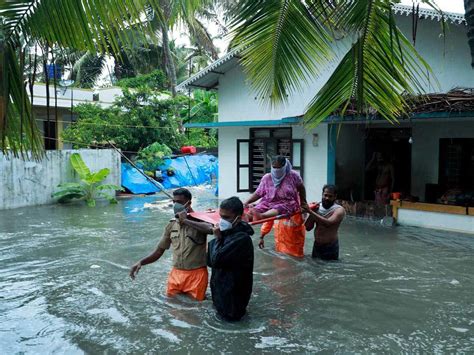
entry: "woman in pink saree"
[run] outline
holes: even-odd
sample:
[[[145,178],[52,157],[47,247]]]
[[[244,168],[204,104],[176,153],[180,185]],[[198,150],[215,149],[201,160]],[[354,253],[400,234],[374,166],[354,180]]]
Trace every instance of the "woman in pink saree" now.
[[[291,215],[300,211],[302,206],[307,206],[306,196],[306,192],[303,181],[299,174],[294,171],[289,160],[282,156],[275,156],[272,160],[272,164],[271,173],[264,175],[256,191],[245,201],[244,206],[250,208],[250,218],[255,221],[280,215]],[[251,204],[257,200],[261,200],[257,204],[252,207]]]

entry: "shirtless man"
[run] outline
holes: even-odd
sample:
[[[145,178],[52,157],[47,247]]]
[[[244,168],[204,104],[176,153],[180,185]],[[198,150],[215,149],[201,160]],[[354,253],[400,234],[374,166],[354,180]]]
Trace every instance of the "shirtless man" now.
[[[394,172],[393,165],[387,161],[384,156],[381,152],[375,152],[371,160],[367,165],[366,169],[367,171],[376,169],[377,173],[375,187],[375,201],[377,205],[387,205],[389,202],[390,194],[393,190],[394,182]]]
[[[312,256],[314,258],[319,258],[323,260],[338,260],[339,254],[338,229],[345,216],[345,211],[343,207],[335,203],[337,195],[337,189],[335,185],[328,184],[323,187],[321,204],[318,210],[315,212],[308,208],[304,208],[305,212],[310,214],[306,221],[305,226],[307,231],[312,230],[316,223],[316,227],[314,232],[315,240],[313,247]]]

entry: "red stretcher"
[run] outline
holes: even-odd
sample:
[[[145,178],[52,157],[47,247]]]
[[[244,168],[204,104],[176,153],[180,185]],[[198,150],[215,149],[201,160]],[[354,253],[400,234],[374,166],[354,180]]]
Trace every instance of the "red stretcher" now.
[[[220,218],[219,211],[220,210],[210,209],[205,211],[200,211],[189,213],[189,217],[190,216],[195,219],[215,225],[219,222]],[[254,221],[248,223],[251,225],[257,225],[281,219],[289,218],[301,212],[297,212],[291,215],[285,214]],[[310,208],[315,211],[319,208],[319,203],[313,203],[308,204]],[[244,215],[248,214],[250,210],[246,209],[244,211]]]

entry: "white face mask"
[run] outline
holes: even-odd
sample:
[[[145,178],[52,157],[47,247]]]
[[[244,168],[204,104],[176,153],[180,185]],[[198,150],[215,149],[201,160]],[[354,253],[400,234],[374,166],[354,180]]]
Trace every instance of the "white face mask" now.
[[[187,204],[183,204],[176,202],[174,203],[173,207],[174,213],[175,215],[183,211],[187,211],[187,206],[189,205],[189,201],[185,203]]]
[[[234,223],[237,219],[237,216],[232,223],[226,220],[221,218],[219,222],[219,227],[220,231],[225,231],[231,229],[232,229]]]
[[[284,166],[280,168],[277,168],[271,167],[271,173],[274,177],[278,179],[279,178],[283,177],[285,173],[286,167]]]

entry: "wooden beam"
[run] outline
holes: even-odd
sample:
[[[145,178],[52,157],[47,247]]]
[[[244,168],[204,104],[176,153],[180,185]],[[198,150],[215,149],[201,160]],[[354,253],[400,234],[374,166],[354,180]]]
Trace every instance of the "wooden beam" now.
[[[424,211],[429,212],[433,212],[453,214],[462,215],[466,215],[467,213],[466,207],[440,204],[432,204],[415,202],[401,201],[400,200],[398,208],[405,209]]]

